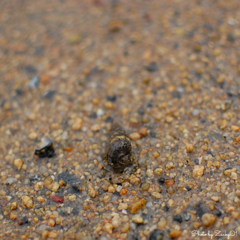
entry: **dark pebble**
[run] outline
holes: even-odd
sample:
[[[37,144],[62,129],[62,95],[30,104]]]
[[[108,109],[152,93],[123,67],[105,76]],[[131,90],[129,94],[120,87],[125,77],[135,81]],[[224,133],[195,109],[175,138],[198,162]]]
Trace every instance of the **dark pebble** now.
[[[156,133],[155,133],[152,131],[150,131],[150,135],[152,138],[156,138]]]
[[[108,116],[105,121],[105,122],[110,123],[112,123],[114,120],[112,117]]]
[[[196,212],[196,214],[198,217],[202,217],[204,214],[209,212],[209,208],[202,203],[200,201],[195,208]]]
[[[181,215],[179,214],[174,216],[173,217],[173,221],[175,221],[179,223],[182,223],[183,220]]]
[[[29,74],[36,74],[37,72],[36,68],[35,67],[31,65],[27,65],[24,69],[24,73],[25,72]]]
[[[16,95],[20,96],[23,95],[24,91],[21,89],[16,89],[15,91]]]
[[[227,40],[230,42],[234,43],[236,39],[235,38],[233,34],[229,33],[227,37]]]
[[[170,209],[170,207],[166,204],[163,209],[165,211],[163,212],[168,212]]]
[[[222,214],[220,210],[216,209],[214,209],[213,214],[216,216],[220,217]]]
[[[108,101],[113,102],[115,102],[117,100],[117,96],[115,95],[110,95],[112,96],[108,96],[106,97]]]
[[[150,102],[147,104],[147,108],[152,108],[153,106],[152,102]]]
[[[198,158],[196,159],[195,160],[196,165],[200,165],[198,164],[200,163]]]
[[[150,233],[149,240],[162,240],[164,236],[164,235],[163,231],[162,231],[158,229],[155,230]]]
[[[46,157],[50,158],[54,156],[54,152],[55,152],[53,145],[53,144],[50,140],[46,140],[44,146],[41,147],[36,149],[34,153],[36,155],[40,158],[44,158]]]
[[[141,115],[141,116],[145,114],[145,112],[143,108],[141,106],[138,110],[139,115]]]
[[[174,91],[171,93],[173,98],[176,98],[181,99],[181,93],[177,91]]]
[[[96,119],[97,117],[97,116],[96,112],[94,112],[90,114],[92,115],[88,116],[92,119]]]
[[[85,190],[85,187],[83,183],[81,182],[76,182],[72,184],[72,188],[77,191],[80,192]]]
[[[25,216],[24,216],[21,221],[23,222],[23,224],[29,223],[28,222],[28,218]]]
[[[187,191],[191,191],[191,188],[188,186],[186,186]]]
[[[54,96],[56,92],[56,90],[50,90],[45,92],[44,91],[44,96],[46,99],[50,99],[51,100]]]
[[[159,184],[163,185],[165,182],[165,178],[161,178],[158,180]]]
[[[157,63],[154,61],[150,63],[146,68],[149,72],[153,72],[158,70]]]
[[[72,211],[73,215],[78,215],[79,213],[79,208],[75,207],[75,209],[74,207]]]
[[[118,196],[120,197],[121,196],[119,192],[116,191],[112,194]]]
[[[42,178],[38,175],[34,176],[31,176],[29,179],[30,182],[35,183],[37,182]]]
[[[20,225],[27,224],[28,223],[28,219],[25,215],[18,223]]]

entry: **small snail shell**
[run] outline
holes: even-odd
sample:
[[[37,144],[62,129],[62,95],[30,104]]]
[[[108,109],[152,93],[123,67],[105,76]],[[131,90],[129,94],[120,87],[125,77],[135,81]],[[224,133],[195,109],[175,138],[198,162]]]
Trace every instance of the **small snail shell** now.
[[[131,154],[132,147],[131,142],[126,133],[120,125],[116,122],[115,121],[112,125],[110,132],[110,138],[108,147],[106,153],[106,157],[109,164],[116,170],[121,170],[132,163],[132,159]]]

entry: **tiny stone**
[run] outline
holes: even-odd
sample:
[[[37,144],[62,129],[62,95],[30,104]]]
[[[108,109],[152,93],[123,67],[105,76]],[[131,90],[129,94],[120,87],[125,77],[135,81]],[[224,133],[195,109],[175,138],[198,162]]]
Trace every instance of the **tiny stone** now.
[[[121,210],[119,211],[124,210],[128,208],[128,204],[126,203],[119,203],[118,208],[118,210]]]
[[[12,220],[16,220],[17,218],[17,213],[13,212],[11,212],[10,215],[10,219]]]
[[[220,124],[220,129],[223,130],[227,127],[228,121],[225,119],[223,119],[221,125]]]
[[[144,198],[140,198],[142,199],[137,200],[130,204],[128,208],[129,212],[133,214],[135,213],[139,210],[145,207],[146,203],[146,200]]]
[[[112,224],[108,223],[107,222],[104,226],[103,230],[104,228],[104,232],[105,231],[110,234],[112,234],[112,230],[113,228]]]
[[[29,139],[33,140],[37,139],[37,133],[35,132],[31,132],[28,136]]]
[[[112,96],[108,96],[106,97],[108,101],[113,102],[115,102],[117,100],[117,96],[115,95],[110,95]]]
[[[199,110],[195,109],[192,111],[192,114],[193,116],[197,116],[199,114]]]
[[[150,184],[148,183],[143,183],[141,186],[142,191],[148,191],[148,190],[150,186]]]
[[[28,83],[28,88],[31,89],[31,90],[36,88],[40,80],[41,79],[37,76],[34,76],[31,80],[29,84]]]
[[[130,226],[129,223],[125,223],[121,228],[120,230],[122,233],[126,233],[130,230]]]
[[[105,113],[106,112],[102,109],[98,109],[96,113],[98,117],[100,117],[104,115]]]
[[[49,226],[54,227],[55,225],[55,220],[53,219],[49,219],[48,224]]]
[[[230,177],[230,179],[234,180],[238,180],[238,174],[235,172],[231,172]]]
[[[147,71],[152,72],[157,71],[158,70],[157,63],[154,61],[153,61],[146,67]]]
[[[173,162],[167,162],[166,167],[165,165],[166,169],[166,170],[170,170],[174,168],[175,166]]]
[[[58,182],[54,182],[52,185],[52,190],[53,192],[57,192],[60,187],[60,186]]]
[[[149,169],[147,169],[146,174],[148,177],[153,177],[153,170]]]
[[[158,151],[154,151],[153,153],[153,157],[156,158],[160,156],[159,152]]]
[[[140,224],[144,223],[143,222],[143,219],[140,214],[135,214],[137,215],[134,215],[132,219],[135,223]]]
[[[188,214],[184,217],[185,221],[189,221],[191,219],[191,215],[189,214]]]
[[[239,126],[233,125],[232,124],[231,129],[234,131],[238,131],[240,128]]]
[[[120,192],[121,197],[122,195],[126,195],[128,192],[128,190],[126,189],[121,189]]]
[[[24,224],[28,223],[28,219],[25,215],[21,220],[23,224]]]
[[[88,194],[90,197],[95,198],[97,196],[97,192],[93,186],[91,185],[93,184],[88,184]]]
[[[186,146],[187,153],[189,153],[193,152],[194,148],[193,144],[191,144],[187,143]]]
[[[105,103],[105,107],[108,109],[113,109],[114,108],[114,104],[112,102],[108,101],[106,102]]]
[[[174,183],[175,183],[173,179],[169,179],[165,180],[165,186],[168,187],[174,185]]]
[[[207,227],[212,226],[215,222],[216,218],[213,214],[207,213],[206,213],[202,216],[201,220],[202,219],[203,226]]]
[[[34,201],[32,197],[25,195],[23,196],[22,197],[22,202],[23,206],[27,207],[28,208],[33,208],[34,204]]]
[[[16,210],[18,207],[18,202],[12,202],[10,206],[11,210]]]
[[[203,166],[197,165],[195,166],[194,167],[193,172],[193,176],[194,178],[201,177],[204,173],[205,167]]]
[[[179,238],[177,237],[181,236],[182,232],[178,230],[175,229],[170,232],[170,237],[173,238]]]
[[[160,220],[157,225],[159,228],[164,229],[167,224],[167,223],[166,219],[162,217],[161,219],[160,217]]]
[[[148,136],[147,135],[148,133],[146,128],[145,127],[141,127],[139,131],[138,132],[141,136],[142,137]]]
[[[14,165],[18,168],[16,169],[21,170],[24,163],[23,159],[19,158],[14,160]]]
[[[162,198],[162,195],[158,192],[152,192],[151,194],[154,198],[158,199]]]
[[[108,192],[113,193],[115,192],[115,189],[111,184],[108,188]]]
[[[171,195],[176,191],[174,189],[171,185],[167,190],[167,192]]]
[[[90,206],[89,202],[84,202],[83,205],[82,205],[84,210],[88,210],[90,207]]]
[[[161,168],[157,168],[154,170],[154,174],[158,175],[162,175],[161,174],[163,171],[163,169]]]
[[[172,122],[174,118],[171,116],[167,115],[165,119],[165,120],[167,123],[171,123]]]
[[[73,202],[76,201],[76,196],[77,195],[73,194],[69,196],[69,200]]]
[[[99,124],[95,124],[91,127],[91,131],[96,132],[98,132],[100,129],[100,125]]]
[[[213,211],[213,214],[216,216],[220,217],[222,215],[221,211],[215,208]]]
[[[202,225],[198,222],[194,222],[193,224],[193,228],[196,229],[197,229]]]
[[[159,184],[163,185],[165,182],[165,178],[161,178],[158,180]]]
[[[155,230],[150,233],[149,240],[163,240],[164,239],[164,235],[163,231],[157,229]]]
[[[135,133],[131,133],[129,136],[131,140],[135,141],[141,138],[141,135],[137,132],[133,132]]]
[[[182,223],[183,219],[182,221],[182,217],[179,213],[178,215],[173,216],[173,220],[179,223]]]
[[[224,217],[223,219],[223,223],[224,225],[228,225],[230,222],[230,218],[228,217]]]
[[[219,197],[217,196],[212,196],[211,199],[216,202],[220,201],[219,200]]]
[[[72,126],[72,129],[78,131],[76,130],[80,130],[81,129],[83,124],[83,120],[80,118],[76,118]]]
[[[121,220],[119,215],[118,214],[116,215],[112,218],[112,224],[113,228],[118,228],[120,226]]]
[[[4,181],[4,184],[8,185],[12,185],[13,183],[17,182],[17,179],[12,177],[8,178]]]
[[[48,234],[49,239],[50,238],[57,239],[58,238],[58,234],[57,231],[53,230],[55,231],[50,231]]]
[[[39,196],[35,199],[39,202],[45,202],[46,200],[44,197],[40,196]]]

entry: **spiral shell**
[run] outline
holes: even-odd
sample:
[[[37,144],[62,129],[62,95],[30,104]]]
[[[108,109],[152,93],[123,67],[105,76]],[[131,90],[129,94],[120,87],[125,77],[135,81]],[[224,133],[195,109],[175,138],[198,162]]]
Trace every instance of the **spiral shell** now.
[[[131,165],[133,160],[133,158],[131,155],[132,146],[130,140],[121,126],[116,122],[114,122],[110,131],[110,138],[108,147],[106,153],[106,158],[109,164],[113,167],[115,171],[121,171],[127,166]]]

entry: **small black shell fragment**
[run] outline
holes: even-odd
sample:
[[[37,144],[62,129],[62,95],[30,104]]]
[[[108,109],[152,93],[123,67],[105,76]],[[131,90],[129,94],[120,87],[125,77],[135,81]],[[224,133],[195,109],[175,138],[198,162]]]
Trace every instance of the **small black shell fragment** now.
[[[85,190],[85,188],[84,183],[80,182],[76,182],[72,184],[72,188],[77,191],[80,192]]]
[[[112,127],[110,133],[110,139],[108,147],[106,152],[106,156],[105,156],[108,162],[113,168],[116,171],[120,171],[120,172],[126,167],[132,164],[133,160],[133,158],[131,155],[132,146],[130,140],[123,129],[117,122],[113,122]]]
[[[155,230],[150,233],[149,240],[162,240],[164,236],[164,235],[163,231],[157,229]]]
[[[36,149],[35,150],[34,154],[38,156],[39,158],[43,158],[47,157],[50,158],[54,156],[54,150],[55,152],[53,145],[53,143],[48,139],[44,139],[42,146]]]

